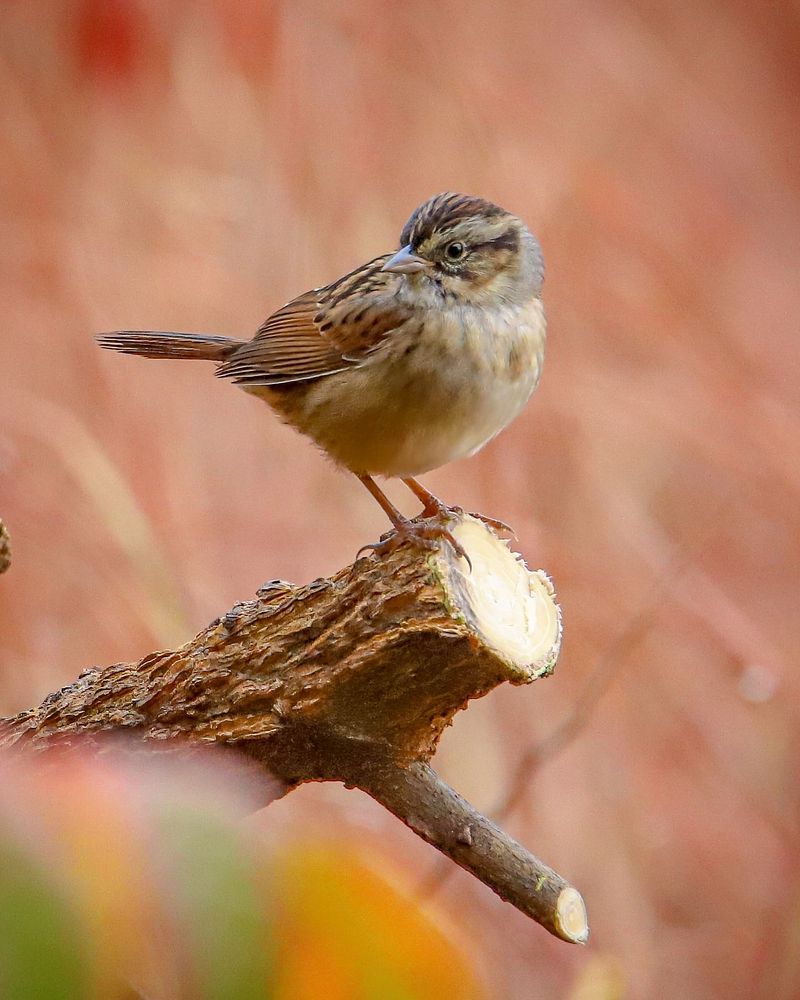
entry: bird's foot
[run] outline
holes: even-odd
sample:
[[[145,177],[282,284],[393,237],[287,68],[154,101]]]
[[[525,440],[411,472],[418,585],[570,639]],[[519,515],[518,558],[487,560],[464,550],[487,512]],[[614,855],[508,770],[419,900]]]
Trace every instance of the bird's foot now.
[[[480,513],[472,512],[465,512],[463,508],[456,506],[448,506],[436,497],[432,497],[432,500],[428,501],[423,509],[421,517],[426,519],[431,518],[447,518],[469,516],[484,523],[495,531],[509,534],[516,538],[516,533],[509,525],[502,521]]]
[[[445,523],[438,523],[434,520],[425,518],[412,520],[405,519],[397,523],[392,531],[382,536],[378,542],[366,544],[360,548],[356,556],[356,560],[365,552],[371,550],[379,557],[389,554],[406,542],[426,550],[433,550],[437,548],[437,543],[443,540],[451,546],[458,557],[464,558],[471,571],[472,563],[464,548],[447,528]],[[437,520],[442,520],[442,512],[447,512],[448,508],[436,512]]]

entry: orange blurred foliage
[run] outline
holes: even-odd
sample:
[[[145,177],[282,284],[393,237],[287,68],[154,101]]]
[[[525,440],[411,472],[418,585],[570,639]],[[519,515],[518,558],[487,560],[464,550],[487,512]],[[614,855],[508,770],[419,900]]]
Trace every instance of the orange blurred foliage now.
[[[0,305],[0,512],[11,532],[14,561],[0,581],[0,711],[12,712],[37,701],[90,664],[133,658],[185,637],[272,576],[305,581],[341,566],[386,527],[369,496],[250,398],[214,381],[208,366],[157,364],[102,353],[91,334],[122,327],[206,330],[245,336],[286,299],[392,247],[411,208],[436,190],[458,189],[490,198],[523,215],[544,244],[550,341],[542,385],[525,415],[479,456],[436,473],[425,482],[448,500],[513,523],[526,559],[552,572],[565,612],[565,644],[553,681],[499,692],[461,716],[438,754],[443,773],[481,808],[498,802],[521,755],[568,716],[601,656],[641,613],[648,626],[615,657],[608,690],[570,746],[530,774],[509,830],[571,879],[587,896],[595,946],[629,997],[795,997],[800,979],[800,701],[798,597],[800,554],[799,154],[797,121],[799,24],[792,6],[699,0],[696,4],[405,2],[227,4],[219,0],[117,0],[112,4],[15,1],[0,9]],[[587,954],[551,939],[460,873],[438,895],[471,940],[494,996],[517,1000],[585,995]],[[359,839],[427,886],[435,859],[388,815],[342,789],[313,787],[269,808],[261,821],[285,833],[325,816],[325,829]]]
[[[294,846],[276,858],[277,893],[281,902],[276,925],[279,942],[276,995],[279,1000],[350,1000],[363,997],[392,997],[424,1000],[455,996],[461,1000],[478,1000],[485,995],[467,965],[465,956],[448,940],[447,929],[438,927],[406,893],[407,875],[391,874],[391,865],[383,858],[381,875],[363,861],[364,854],[342,844]]]

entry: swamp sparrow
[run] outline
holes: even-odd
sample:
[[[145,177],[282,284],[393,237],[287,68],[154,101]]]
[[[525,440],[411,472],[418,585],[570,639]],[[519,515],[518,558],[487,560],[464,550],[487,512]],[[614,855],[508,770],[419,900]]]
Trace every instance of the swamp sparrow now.
[[[544,269],[539,245],[520,219],[484,199],[445,192],[419,206],[401,232],[399,251],[378,257],[324,287],[301,294],[269,317],[250,341],[193,333],[121,331],[97,338],[102,347],[145,357],[212,360],[220,364],[216,373],[266,401],[287,422],[305,434],[339,464],[356,474],[387,514],[396,530],[388,540],[371,547],[381,551],[407,538],[429,546],[436,537],[446,538],[461,556],[464,551],[443,524],[424,520],[451,511],[412,477],[476,452],[515,418],[537,386],[543,359],[546,323],[540,298]],[[410,521],[397,510],[372,479],[374,475],[401,478],[423,504],[422,520]]]

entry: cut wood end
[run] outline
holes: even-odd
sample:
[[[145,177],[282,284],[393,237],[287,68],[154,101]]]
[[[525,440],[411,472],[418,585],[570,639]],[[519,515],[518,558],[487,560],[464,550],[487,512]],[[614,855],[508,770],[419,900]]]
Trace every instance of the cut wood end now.
[[[439,551],[437,558],[446,563],[448,580],[458,596],[457,607],[471,618],[471,623],[482,635],[486,643],[501,655],[513,672],[510,681],[525,683],[552,672],[559,654],[562,626],[560,608],[556,602],[553,584],[543,570],[530,571],[520,556],[510,550],[507,544],[478,520],[466,514],[450,529],[468,554],[472,564],[471,570],[463,559],[457,559],[448,546]]]
[[[584,900],[580,893],[573,887],[564,888],[558,898],[555,911],[555,928],[559,936],[566,941],[573,943],[585,944],[588,940],[589,936],[588,916]]]

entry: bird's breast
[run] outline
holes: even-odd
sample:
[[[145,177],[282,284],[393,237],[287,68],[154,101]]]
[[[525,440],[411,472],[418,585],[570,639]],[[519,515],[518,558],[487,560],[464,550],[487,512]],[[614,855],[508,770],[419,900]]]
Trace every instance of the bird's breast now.
[[[310,384],[286,418],[311,437],[338,462],[355,472],[392,476],[413,476],[474,453],[516,417],[537,385],[543,360],[545,323],[540,299],[522,308],[505,307],[494,310],[459,308],[430,310],[424,323],[408,323],[391,334],[361,365]]]

